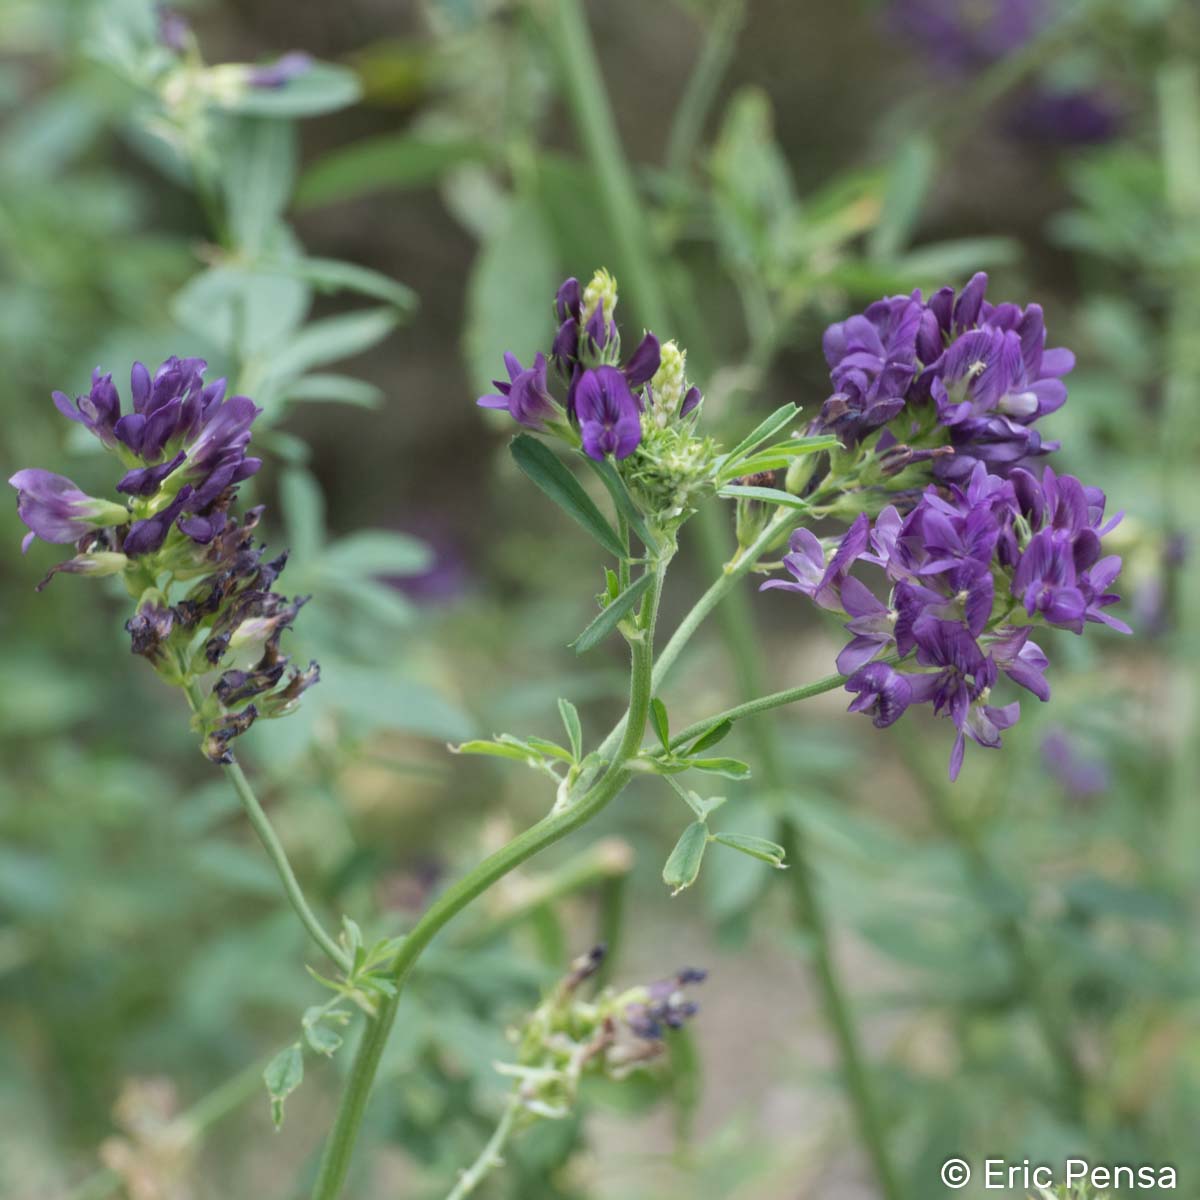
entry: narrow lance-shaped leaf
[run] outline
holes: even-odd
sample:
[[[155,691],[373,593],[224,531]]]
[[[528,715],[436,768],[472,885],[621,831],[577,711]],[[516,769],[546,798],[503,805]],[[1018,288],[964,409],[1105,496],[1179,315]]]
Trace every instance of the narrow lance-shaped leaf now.
[[[688,759],[687,766],[704,772],[738,780],[742,780],[750,777],[751,771],[749,765],[737,759],[727,758],[695,759]]]
[[[599,462],[589,458],[588,463],[606,486],[618,511],[624,516],[632,532],[648,549],[653,550],[657,543],[629,494],[628,490],[611,462],[607,459]]]
[[[569,470],[548,447],[536,438],[522,433],[511,442],[510,450],[519,468],[535,485],[596,539],[607,550],[618,558],[625,558],[626,551],[616,532]]]
[[[718,483],[724,483],[739,477],[764,471],[781,469],[789,465],[794,459],[812,454],[834,449],[840,446],[840,440],[834,435],[816,435],[811,437],[790,439],[757,451],[745,458],[722,469],[718,477]]]
[[[794,403],[788,403],[778,409],[763,421],[725,456],[724,463],[730,466],[763,442],[774,435],[796,418],[800,410]]]
[[[712,840],[747,855],[768,863],[775,868],[782,869],[784,865],[785,851],[783,847],[766,839],[749,835],[734,833],[720,833],[713,835]]]
[[[699,819],[685,829],[664,865],[662,877],[665,884],[672,889],[673,896],[693,884],[698,876],[709,837],[707,826]]]
[[[561,697],[558,701],[559,710],[565,728],[567,732],[574,758],[577,762],[582,755],[583,742],[581,722],[576,707],[568,700]]]
[[[660,699],[656,697],[651,701],[651,719],[660,742],[664,750],[669,752],[671,748],[670,741],[669,725],[666,707]]]
[[[644,573],[608,605],[587,627],[571,645],[579,655],[597,646],[631,611],[651,584],[653,577],[651,573]]]
[[[736,485],[729,485],[720,489],[720,496],[727,498],[743,498],[757,500],[781,507],[802,510],[809,508],[808,501],[782,490],[764,487]]]
[[[732,721],[727,718],[718,722],[697,738],[685,752],[689,755],[695,755],[714,746],[724,739],[731,731],[733,727]]]

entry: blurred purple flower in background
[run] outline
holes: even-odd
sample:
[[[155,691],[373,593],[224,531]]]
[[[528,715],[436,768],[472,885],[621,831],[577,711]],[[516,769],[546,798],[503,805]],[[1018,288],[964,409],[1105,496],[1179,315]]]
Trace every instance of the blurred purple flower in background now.
[[[1042,758],[1050,772],[1067,793],[1077,799],[1087,799],[1103,793],[1110,787],[1110,774],[1106,764],[1092,753],[1086,752],[1079,742],[1060,727],[1054,727],[1044,736],[1041,747]]]
[[[885,11],[888,30],[912,45],[946,74],[960,79],[976,75],[1025,49],[1053,25],[1058,6],[1054,0],[892,0]],[[1012,134],[1028,140],[1065,145],[1085,145],[1109,140],[1120,131],[1123,113],[1115,99],[1099,87],[1060,87],[1036,77],[1022,86],[1010,104],[1005,126]]]

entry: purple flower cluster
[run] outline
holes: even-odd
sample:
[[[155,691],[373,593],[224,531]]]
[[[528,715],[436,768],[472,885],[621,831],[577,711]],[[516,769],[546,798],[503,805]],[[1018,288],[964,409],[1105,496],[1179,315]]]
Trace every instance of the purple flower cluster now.
[[[812,432],[835,432],[851,447],[884,428],[875,448],[883,452],[900,444],[934,452],[934,472],[943,480],[964,482],[979,462],[998,475],[1057,448],[1057,443],[1044,441],[1035,423],[1062,406],[1068,396],[1062,377],[1072,369],[1075,357],[1066,349],[1047,349],[1044,316],[1040,305],[990,304],[985,298],[988,277],[981,271],[958,293],[943,287],[926,302],[920,292],[877,300],[862,313],[828,328],[822,344],[835,390],[812,425]]]
[[[493,380],[496,391],[478,399],[479,406],[507,410],[518,423],[539,431],[565,426],[577,431],[584,452],[598,462],[610,456],[620,461],[632,455],[643,440],[643,415],[652,399],[650,384],[663,361],[659,340],[648,331],[624,365],[620,364],[620,334],[614,317],[615,285],[588,304],[578,279],[569,277],[559,288],[553,303],[557,329],[548,357],[566,391],[561,404],[550,392],[547,355],[538,352],[530,367],[523,367],[514,354],[504,355],[509,380]],[[697,408],[702,398],[697,388],[688,389],[675,416],[685,418]],[[596,278],[612,284],[603,271]]]
[[[231,512],[238,484],[258,472],[262,461],[247,454],[252,424],[260,410],[245,396],[226,397],[224,379],[205,384],[203,359],[172,357],[152,373],[140,362],[131,370],[131,411],[124,412],[110,375],[95,371],[89,392],[74,399],[55,391],[53,399],[61,414],[87,428],[122,464],[123,474],[114,487],[125,502],[90,497],[67,478],[37,468],[17,472],[9,482],[17,489],[18,513],[29,529],[24,548],[36,537],[55,543],[76,543],[76,556],[49,572],[122,575],[139,604],[127,627],[133,652],[146,658],[166,680],[189,690],[207,756],[218,762],[232,761],[228,744],[258,719],[285,716],[320,675],[314,662],[303,670],[290,666],[278,643],[305,601],[288,599],[273,590],[287,555],[266,562],[254,535],[262,510],[253,508],[240,519]],[[185,595],[170,597],[182,584],[191,588]]]
[[[761,586],[802,592],[823,608],[845,614],[851,639],[836,661],[854,698],[849,711],[868,713],[879,728],[895,723],[910,705],[930,703],[935,713],[951,719],[957,731],[949,767],[952,780],[961,769],[966,737],[993,749],[1020,714],[1017,701],[997,708],[989,700],[1001,673],[1042,700],[1050,698],[1044,672],[1049,660],[1031,636],[1039,625],[1081,632],[1089,621],[1129,633],[1126,625],[1106,611],[1119,598],[1109,590],[1120,569],[1120,558],[1102,554],[1102,539],[1122,518],[1104,519],[1105,495],[1047,467],[1040,481],[1025,468],[1014,468],[1006,478],[988,472],[986,462],[978,460],[966,482],[929,486],[906,516],[888,506],[873,523],[862,513],[842,537],[825,544],[806,528],[794,532],[784,564],[793,580],[769,580]],[[882,569],[889,589],[886,603],[850,572],[860,562]]]
[[[253,421],[260,411],[247,396],[225,397],[225,380],[204,383],[205,360],[171,357],[152,375],[142,363],[134,363],[131,375],[131,410],[124,413],[111,375],[95,370],[89,392],[74,399],[59,391],[52,394],[56,406],[65,417],[84,426],[128,468],[114,487],[130,499],[127,507],[89,497],[66,478],[37,468],[20,471],[9,480],[18,491],[18,512],[30,531],[22,545],[26,551],[35,536],[59,545],[75,542],[105,527],[111,531],[105,548],[132,558],[159,551],[174,527],[194,543],[206,546],[224,527],[231,488],[258,472],[262,460],[246,455]]]

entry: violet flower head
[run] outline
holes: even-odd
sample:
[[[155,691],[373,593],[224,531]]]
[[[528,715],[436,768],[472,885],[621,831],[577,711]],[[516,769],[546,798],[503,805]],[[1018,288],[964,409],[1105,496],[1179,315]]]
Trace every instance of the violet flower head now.
[[[123,502],[89,496],[64,476],[33,468],[17,472],[9,481],[17,491],[18,514],[30,530],[24,548],[36,537],[56,543],[75,543],[76,556],[52,569],[38,590],[56,573],[120,575],[139,602],[127,624],[132,652],[147,659],[167,682],[187,689],[206,756],[217,762],[232,762],[230,743],[258,720],[287,715],[320,676],[316,664],[294,669],[278,646],[306,599],[289,599],[273,590],[287,555],[266,562],[254,535],[262,509],[235,516],[236,486],[259,470],[261,461],[246,454],[253,423],[260,411],[247,396],[226,397],[224,380],[205,383],[203,359],[172,357],[152,374],[141,362],[133,365],[130,384],[131,410],[124,413],[111,377],[96,370],[88,394],[74,400],[55,392],[54,403],[66,418],[84,425],[121,461],[123,473],[114,485]]]
[[[643,395],[662,363],[662,349],[656,336],[647,331],[623,367],[620,362],[620,334],[612,314],[616,306],[616,282],[606,271],[598,271],[585,289],[574,276],[564,281],[557,290],[553,306],[557,329],[548,355],[539,351],[530,367],[524,367],[513,353],[504,354],[509,381],[495,380],[496,392],[477,399],[480,407],[507,410],[518,423],[541,432],[565,433],[568,424],[577,430],[585,453],[598,461],[611,455],[620,461],[633,453],[642,440]],[[567,389],[561,402],[552,395],[548,376],[550,363]],[[699,402],[699,392],[686,398],[692,410]]]
[[[822,608],[844,614],[850,639],[836,659],[853,699],[849,711],[868,714],[879,728],[893,724],[913,705],[928,704],[956,728],[950,763],[951,779],[961,771],[967,739],[993,750],[1020,715],[1019,703],[993,704],[992,692],[1002,676],[1044,702],[1050,699],[1047,656],[1033,636],[1038,624],[1081,631],[1089,621],[1127,632],[1129,628],[1106,610],[1119,599],[1111,590],[1121,560],[1103,554],[1102,540],[1121,518],[1104,519],[1104,493],[1046,468],[1040,480],[1022,467],[1001,478],[979,461],[963,481],[928,485],[904,516],[896,506],[885,507],[873,524],[862,513],[843,537],[823,543],[809,529],[796,530],[783,564],[792,578],[769,580],[762,586],[804,593]],[[888,589],[886,601],[850,572],[860,563],[881,571]],[[1028,621],[1013,623],[1023,606]]]

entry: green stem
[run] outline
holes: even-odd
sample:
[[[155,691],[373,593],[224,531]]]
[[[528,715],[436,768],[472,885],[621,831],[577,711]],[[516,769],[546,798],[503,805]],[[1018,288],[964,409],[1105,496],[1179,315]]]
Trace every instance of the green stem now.
[[[744,20],[746,0],[723,0],[711,18],[699,58],[691,70],[672,123],[665,159],[669,174],[685,174],[689,168],[722,80],[733,57],[738,33]]]
[[[800,518],[794,510],[781,509],[749,547],[742,551],[737,560],[723,565],[719,576],[687,613],[658,656],[653,668],[651,679],[652,694],[657,692],[685,647],[703,622],[729,593],[737,582],[749,572],[769,547],[796,525]],[[602,754],[609,754],[617,741],[626,731],[626,721],[622,718],[599,749]]]
[[[239,764],[235,761],[224,767],[253,827],[275,868],[290,904],[311,938],[343,972],[349,972],[352,964],[348,955],[325,930],[309,906],[288,859],[284,848]]]
[[[502,1117],[493,1134],[475,1162],[463,1172],[457,1184],[448,1195],[447,1200],[463,1200],[472,1193],[491,1171],[503,1165],[503,1160],[500,1156],[512,1133],[521,1110],[520,1100],[514,1095],[507,1104]]]
[[[671,738],[671,747],[675,748],[725,720],[735,721],[823,694],[844,685],[849,676],[834,673],[812,683],[778,691],[732,707],[688,726]],[[896,655],[889,655],[874,661],[892,664],[900,661]]]
[[[312,1200],[336,1200],[344,1184],[373,1082],[397,1013],[403,986],[420,956],[440,930],[477,897],[526,860],[592,819],[625,788],[632,776],[625,763],[639,751],[652,697],[653,638],[667,559],[654,565],[654,583],[646,597],[636,637],[631,638],[631,677],[629,705],[619,749],[598,783],[578,801],[545,817],[501,848],[439,896],[405,939],[388,974],[396,990],[366,1027],[322,1160]]]
[[[581,3],[577,0],[549,0],[550,30],[559,63],[563,86],[578,130],[596,174],[602,200],[621,259],[620,273],[629,283],[630,302],[646,326],[664,328],[669,325],[667,301],[654,265],[655,257],[632,174],[624,155]]]
[[[349,956],[325,930],[309,906],[289,861],[286,852],[239,763],[234,761],[226,765],[225,770],[259,839],[275,867],[289,902],[312,939],[345,973],[353,966]],[[203,699],[195,683],[190,683],[185,689],[193,713],[198,713],[203,705]]]

